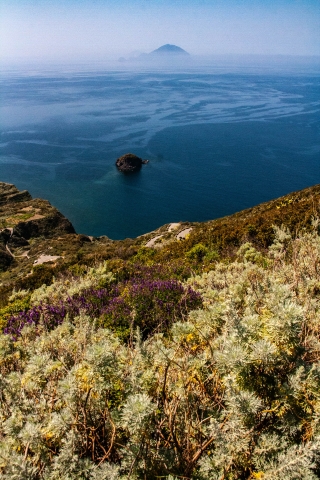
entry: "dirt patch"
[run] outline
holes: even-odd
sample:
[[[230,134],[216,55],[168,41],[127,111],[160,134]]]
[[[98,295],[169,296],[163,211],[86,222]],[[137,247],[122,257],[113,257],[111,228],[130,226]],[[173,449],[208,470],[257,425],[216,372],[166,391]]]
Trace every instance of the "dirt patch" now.
[[[186,229],[185,229],[178,233],[177,238],[179,240],[184,240],[188,234],[192,231],[192,228],[188,228]]]
[[[34,210],[32,206],[28,206],[20,209],[22,210],[20,211],[24,211],[26,212]],[[38,208],[37,210],[39,210]]]
[[[168,232],[171,232],[177,229],[181,224],[179,223],[171,223],[170,225],[169,223]]]
[[[62,257],[60,256],[56,256],[46,255],[42,254],[38,259],[34,261],[34,265],[37,265],[45,263],[54,261]]]
[[[154,237],[145,244],[145,247],[153,247],[162,236],[163,238],[163,235],[159,235]]]
[[[43,218],[45,218],[45,216],[44,215],[36,214],[31,217],[29,218],[28,219],[27,221],[35,220]]]

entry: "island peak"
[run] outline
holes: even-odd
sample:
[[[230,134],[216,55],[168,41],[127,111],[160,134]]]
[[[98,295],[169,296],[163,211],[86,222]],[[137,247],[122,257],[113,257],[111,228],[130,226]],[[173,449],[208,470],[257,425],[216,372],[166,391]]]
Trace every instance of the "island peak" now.
[[[151,52],[150,55],[159,55],[157,54],[164,55],[187,55],[189,56],[190,54],[180,47],[175,45],[170,44],[166,44]]]

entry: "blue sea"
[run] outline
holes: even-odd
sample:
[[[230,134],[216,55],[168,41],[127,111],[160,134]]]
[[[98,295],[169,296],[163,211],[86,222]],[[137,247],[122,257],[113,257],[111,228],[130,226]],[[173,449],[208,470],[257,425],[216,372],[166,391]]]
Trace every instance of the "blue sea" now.
[[[129,68],[121,65],[115,68],[83,69],[1,69],[0,100],[0,180],[14,184],[20,189],[28,189],[33,196],[47,199],[70,219],[78,232],[96,236],[105,235],[113,239],[139,236],[169,222],[187,221],[204,221],[221,217],[320,182],[320,109],[319,68],[313,67],[218,68],[213,65],[181,68]],[[115,160],[129,151],[150,161],[137,174],[125,175],[116,170]]]

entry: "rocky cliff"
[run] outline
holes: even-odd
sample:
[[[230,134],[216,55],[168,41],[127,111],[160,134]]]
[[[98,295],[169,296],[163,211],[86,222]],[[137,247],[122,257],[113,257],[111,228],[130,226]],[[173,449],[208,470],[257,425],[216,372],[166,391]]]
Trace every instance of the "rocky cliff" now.
[[[33,199],[28,191],[19,191],[14,185],[0,182],[0,269],[4,270],[13,262],[16,255],[27,255],[30,245],[30,240],[40,237],[51,238],[58,235],[76,233],[70,221],[66,218],[46,200],[38,199]]]

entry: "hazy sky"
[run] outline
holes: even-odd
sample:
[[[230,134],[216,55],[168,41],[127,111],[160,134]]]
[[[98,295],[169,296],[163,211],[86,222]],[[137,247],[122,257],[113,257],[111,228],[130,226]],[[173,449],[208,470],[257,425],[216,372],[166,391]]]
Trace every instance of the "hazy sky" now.
[[[111,55],[124,56],[135,50],[148,52],[166,43],[177,44],[194,55],[211,54],[259,54],[320,55],[320,0],[50,0],[0,0],[0,57],[5,60],[22,59],[59,59],[63,60],[100,59]]]

